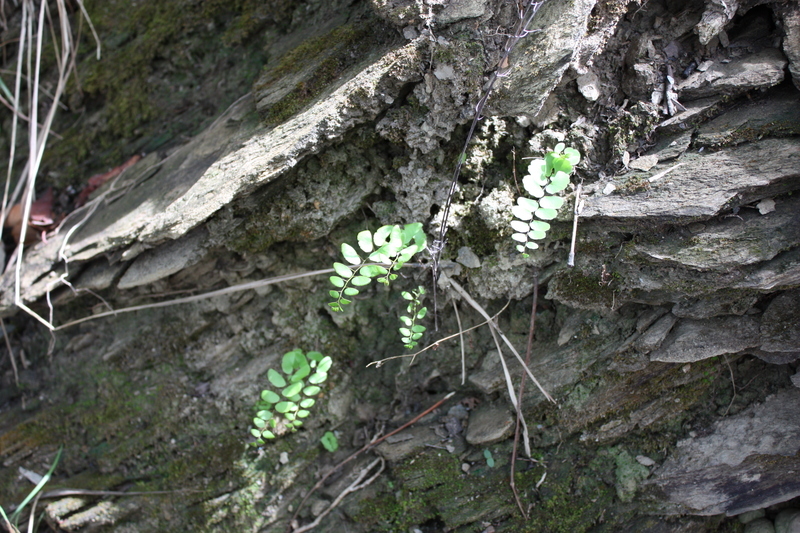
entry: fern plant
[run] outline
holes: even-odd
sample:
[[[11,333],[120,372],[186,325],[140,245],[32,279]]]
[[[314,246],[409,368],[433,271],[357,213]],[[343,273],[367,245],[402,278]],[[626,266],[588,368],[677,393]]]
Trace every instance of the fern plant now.
[[[570,176],[580,160],[580,153],[572,148],[566,148],[564,143],[558,143],[553,151],[547,153],[544,159],[534,159],[528,167],[528,174],[522,179],[524,188],[533,198],[521,196],[511,209],[515,219],[510,223],[514,232],[512,238],[519,243],[516,248],[525,258],[529,257],[527,252],[538,248],[538,244],[534,241],[544,239],[551,225],[545,221],[554,219],[564,203],[564,198],[555,194],[565,190],[570,183]]]
[[[274,369],[268,371],[268,380],[281,394],[268,389],[261,392],[261,398],[256,407],[257,413],[253,420],[254,427],[250,433],[257,439],[253,444],[257,446],[265,444],[265,440],[273,439],[288,432],[293,432],[303,425],[303,419],[311,415],[309,410],[316,402],[315,398],[321,390],[320,385],[326,381],[332,362],[331,358],[313,350],[305,354],[301,350],[297,349],[284,354],[281,366],[282,374]]]
[[[405,291],[401,292],[401,296],[409,302],[407,308],[408,316],[401,316],[400,319],[403,325],[399,330],[402,336],[402,341],[407,349],[412,349],[417,345],[417,341],[422,337],[426,327],[416,323],[427,315],[427,308],[422,306],[421,296],[425,294],[424,287],[420,286],[416,290],[409,292]]]
[[[367,286],[374,279],[387,286],[398,277],[396,272],[417,253],[426,247],[426,237],[421,223],[412,223],[404,226],[394,225],[383,226],[373,233],[368,230],[358,233],[357,238],[358,247],[365,256],[364,259],[350,244],[342,243],[341,249],[344,259],[349,265],[337,261],[333,265],[336,274],[329,279],[336,289],[329,292],[335,301],[328,303],[334,311],[342,311],[343,306],[352,303],[350,298],[360,293],[359,287]]]

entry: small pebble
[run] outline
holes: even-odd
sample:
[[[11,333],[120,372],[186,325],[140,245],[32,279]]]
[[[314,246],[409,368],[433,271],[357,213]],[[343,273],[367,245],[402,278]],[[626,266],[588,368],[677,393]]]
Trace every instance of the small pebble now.
[[[654,460],[646,456],[641,455],[637,455],[639,456],[636,456],[636,461],[641,465],[649,467],[655,465],[656,463]]]
[[[286,452],[281,452],[279,459],[279,462],[282,464],[287,464],[289,461],[288,453]]]

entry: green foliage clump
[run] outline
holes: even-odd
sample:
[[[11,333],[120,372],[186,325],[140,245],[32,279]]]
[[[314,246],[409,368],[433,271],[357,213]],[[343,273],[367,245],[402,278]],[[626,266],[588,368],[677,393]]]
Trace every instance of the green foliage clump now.
[[[398,225],[384,226],[372,233],[368,229],[357,234],[357,243],[362,252],[369,255],[364,260],[351,244],[343,243],[341,248],[344,259],[349,265],[337,262],[332,265],[337,275],[330,276],[330,281],[338,290],[330,290],[330,295],[336,301],[328,303],[334,311],[342,311],[343,306],[351,303],[350,297],[357,295],[360,291],[356,288],[368,285],[374,277],[378,282],[387,286],[398,277],[393,271],[398,270],[418,252],[426,247],[426,239],[421,223],[413,223],[402,227]]]
[[[408,316],[401,316],[400,319],[404,326],[399,328],[405,347],[409,349],[413,349],[427,328],[417,323],[417,321],[423,319],[427,313],[427,307],[422,307],[421,296],[425,294],[424,287],[420,286],[415,290],[410,292],[404,291],[400,293],[404,299],[409,301],[407,308]]]
[[[338,440],[335,434],[331,431],[327,431],[320,440],[323,446],[328,451],[332,453],[336,451],[339,447]]]
[[[309,409],[317,402],[314,398],[321,390],[320,385],[326,381],[332,362],[331,358],[313,350],[305,354],[301,350],[297,349],[286,353],[283,357],[281,367],[283,374],[273,369],[268,370],[268,379],[275,388],[280,390],[280,394],[269,389],[261,391],[261,398],[256,407],[257,413],[253,421],[255,427],[251,429],[251,434],[257,439],[253,445],[263,445],[268,440],[296,430],[303,425],[303,419],[310,415]]]
[[[528,167],[528,173],[523,179],[523,186],[535,199],[522,196],[517,199],[517,204],[512,207],[512,212],[515,217],[511,224],[514,231],[512,238],[519,243],[516,248],[524,257],[528,257],[527,251],[537,249],[539,245],[533,241],[544,239],[550,227],[549,223],[544,221],[554,219],[564,203],[564,198],[556,195],[570,185],[570,176],[580,159],[580,153],[572,148],[567,148],[561,142],[551,152],[547,153],[544,159],[534,159]]]
[[[387,286],[398,277],[396,272],[416,254],[426,248],[426,236],[420,223],[383,226],[374,232],[367,230],[357,233],[357,244],[362,253],[367,255],[364,259],[354,247],[346,243],[341,244],[342,255],[348,264],[334,262],[333,267],[337,274],[328,278],[337,290],[330,290],[329,295],[336,300],[328,304],[334,312],[342,312],[343,306],[352,303],[351,298],[359,294],[362,287],[369,285],[373,278]],[[407,310],[410,316],[401,316],[403,325],[400,330],[404,344],[408,348],[414,347],[426,328],[416,323],[426,315],[427,309],[421,306],[420,296],[425,292],[420,286],[416,291],[402,293],[403,298],[410,301]]]

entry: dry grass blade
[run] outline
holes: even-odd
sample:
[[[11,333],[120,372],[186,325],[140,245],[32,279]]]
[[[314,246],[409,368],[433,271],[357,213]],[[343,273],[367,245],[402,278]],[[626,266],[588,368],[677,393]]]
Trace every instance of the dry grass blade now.
[[[21,278],[24,254],[24,246],[34,195],[36,180],[55,116],[65,89],[71,66],[77,51],[72,32],[65,0],[56,0],[57,17],[52,18],[48,2],[40,2],[37,16],[37,5],[32,0],[22,1],[22,17],[15,87],[13,127],[9,168],[4,191],[2,213],[4,221],[9,203],[9,191],[15,153],[16,135],[20,111],[20,88],[23,78],[23,63],[26,69],[29,117],[28,124],[28,165],[19,184],[25,183],[22,201],[21,238],[15,254],[14,303],[52,331],[54,327],[51,322],[43,318],[27,306],[21,299]],[[49,27],[55,52],[55,60],[58,72],[55,90],[44,121],[39,127],[41,70],[43,49],[43,37],[46,31],[46,19],[50,22]],[[99,55],[99,40],[81,1],[77,0],[81,12],[87,19],[97,42]],[[33,28],[34,18],[38,19],[35,33]],[[32,55],[36,56],[32,67]]]
[[[509,348],[518,360],[525,371],[543,395],[551,402],[556,403],[550,394],[544,389],[525,363],[521,356],[503,333],[492,320],[486,311],[456,282],[444,274],[442,274],[454,289],[475,309],[487,320],[492,330],[496,331],[499,336]]]

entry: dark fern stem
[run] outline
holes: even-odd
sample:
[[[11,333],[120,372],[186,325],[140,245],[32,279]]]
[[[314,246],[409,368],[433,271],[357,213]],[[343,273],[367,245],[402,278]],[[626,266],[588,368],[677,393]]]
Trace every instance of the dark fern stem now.
[[[482,112],[498,78],[506,75],[509,70],[509,55],[520,39],[532,32],[528,28],[539,9],[547,0],[536,1],[532,0],[518,2],[518,22],[514,32],[507,38],[503,51],[503,55],[499,61],[482,96],[475,107],[475,114],[454,171],[443,212],[441,225],[438,237],[430,247],[432,259],[433,291],[434,323],[436,332],[438,328],[437,284],[441,254],[446,244],[447,221],[449,217],[453,197],[455,193],[462,166],[466,158],[466,153],[478,123],[482,117]]]

